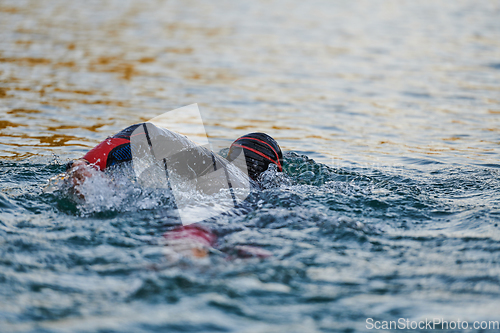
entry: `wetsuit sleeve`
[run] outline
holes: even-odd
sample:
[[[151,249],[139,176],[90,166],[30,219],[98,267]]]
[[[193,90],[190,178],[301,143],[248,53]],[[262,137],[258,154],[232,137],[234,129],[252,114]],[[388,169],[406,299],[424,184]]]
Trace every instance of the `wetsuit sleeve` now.
[[[125,139],[119,138],[108,138],[102,142],[87,153],[83,158],[90,163],[98,167],[101,171],[112,165],[116,164],[119,161],[123,162],[131,160],[130,147],[130,141]],[[119,156],[119,159],[115,158]]]
[[[215,247],[217,244],[218,238],[215,232],[198,224],[183,226],[178,227],[164,234],[167,246],[174,246],[177,244],[184,244],[184,247],[179,246],[180,249],[185,249],[185,246],[192,248],[204,247],[208,249]],[[264,249],[258,247],[245,245],[238,245],[234,247],[223,247],[219,253],[224,253],[227,255],[227,259],[246,258],[267,258],[272,256],[272,253]],[[208,255],[208,251],[204,253],[198,252],[194,252],[195,256],[202,257]]]
[[[140,124],[135,124],[121,131],[112,137],[108,138],[89,151],[83,158],[85,160],[99,168],[101,171],[114,165],[132,160],[132,157],[130,145],[130,135]]]

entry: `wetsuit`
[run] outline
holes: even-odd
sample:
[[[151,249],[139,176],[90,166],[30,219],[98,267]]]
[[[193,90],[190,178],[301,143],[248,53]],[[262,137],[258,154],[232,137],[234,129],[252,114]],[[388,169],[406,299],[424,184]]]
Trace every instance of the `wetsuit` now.
[[[83,158],[85,160],[89,163],[96,166],[102,171],[114,165],[132,160],[132,154],[130,144],[130,136],[141,124],[135,124],[106,139],[88,152]],[[67,171],[73,166],[73,161],[67,164]]]
[[[224,170],[224,180],[229,186],[234,204],[236,207],[236,198],[232,191],[232,183],[240,184],[245,183],[240,169],[244,169],[252,179],[256,179],[261,172],[265,171],[270,163],[276,164],[280,172],[282,168],[282,153],[276,141],[264,133],[251,133],[236,140],[233,144],[228,154],[229,161],[215,154],[206,148],[198,146],[183,136],[165,129],[159,128],[150,123],[143,123],[133,125],[106,139],[88,152],[82,159],[102,171],[113,166],[126,162],[132,161],[134,156],[140,160],[147,150],[157,158],[163,159],[166,168],[190,180],[195,178],[202,183],[205,175],[213,175],[219,170]],[[168,241],[180,240],[210,248],[216,244],[217,236],[209,230],[199,225],[179,227],[163,235]],[[237,257],[266,257],[270,255],[267,251],[249,246],[239,246],[232,250]],[[210,177],[209,182],[210,187],[214,188],[214,177]],[[230,161],[240,168],[230,168]],[[67,166],[68,171],[74,165],[71,161]],[[246,176],[245,177],[250,184],[256,184]]]
[[[169,167],[174,168],[182,174],[187,170],[191,171],[190,180],[211,171],[226,167],[228,160],[236,165],[252,179],[256,180],[260,174],[266,170],[271,163],[276,164],[279,172],[283,171],[283,156],[280,148],[276,141],[268,135],[263,133],[250,133],[235,140],[231,146],[226,160],[207,149],[196,145],[183,136],[165,129],[160,129],[149,123],[142,123],[130,126],[111,137],[108,138],[89,151],[83,158],[87,163],[94,165],[102,171],[112,166],[132,160],[134,148],[136,153],[140,156],[141,151],[131,143],[131,138],[135,143],[134,137],[146,134],[148,143],[151,147],[151,139],[161,138],[163,148],[172,149],[172,145],[177,153],[169,156]],[[67,164],[67,171],[72,167],[73,161]],[[243,152],[244,159],[238,159]],[[190,165],[186,169],[186,163]],[[198,161],[203,163],[196,163]]]
[[[126,162],[131,162],[134,156],[138,160],[145,160],[152,155],[161,161],[163,159],[169,170],[192,180],[224,168],[228,177],[228,170],[233,173],[240,171],[229,167],[229,162],[225,159],[206,148],[196,144],[184,136],[166,129],[157,127],[150,123],[141,123],[133,125],[106,139],[88,152],[82,159],[102,171],[116,165]],[[67,166],[67,170],[71,169],[73,162],[69,162]],[[240,179],[244,173],[239,172]],[[140,168],[138,163],[135,167]]]

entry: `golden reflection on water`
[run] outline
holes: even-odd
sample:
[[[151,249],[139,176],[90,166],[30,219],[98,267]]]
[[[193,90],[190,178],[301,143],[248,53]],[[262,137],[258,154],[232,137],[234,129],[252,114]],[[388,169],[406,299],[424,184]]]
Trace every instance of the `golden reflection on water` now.
[[[6,138],[15,138],[24,139],[14,142],[8,142],[6,139],[2,144],[4,145],[18,147],[56,147],[65,146],[68,141],[74,140],[83,141],[79,137],[61,134],[43,135],[31,136],[24,134],[19,135],[7,134],[2,134]],[[33,140],[38,141],[40,143],[34,143]],[[71,145],[80,145],[78,144],[72,143]],[[20,141],[25,143],[16,143]],[[81,146],[86,146],[85,144]]]
[[[413,28],[430,26],[425,16],[412,15],[421,8],[412,3],[390,2],[391,6],[379,6],[367,0],[356,6],[337,3],[255,2],[248,8],[238,4],[172,1],[105,1],[84,3],[52,0],[22,2],[4,1],[0,6],[0,115],[0,157],[23,158],[31,154],[47,155],[53,152],[73,158],[120,129],[185,105],[199,103],[209,138],[225,140],[223,145],[249,131],[263,131],[275,136],[283,148],[318,153],[314,158],[376,160],[381,156],[431,155],[436,157],[495,161],[498,147],[500,71],[497,67],[500,36],[488,27],[493,18],[474,12],[464,11],[473,29],[462,25],[455,14],[461,5],[439,4],[440,16],[433,21],[434,30]],[[483,10],[491,12],[497,9],[493,3]]]

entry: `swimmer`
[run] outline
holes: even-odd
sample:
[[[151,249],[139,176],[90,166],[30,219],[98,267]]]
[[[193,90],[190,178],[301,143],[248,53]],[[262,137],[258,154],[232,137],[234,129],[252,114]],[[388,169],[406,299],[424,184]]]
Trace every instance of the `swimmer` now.
[[[142,123],[133,125],[108,138],[92,149],[80,159],[69,162],[66,167],[66,171],[72,177],[74,185],[79,185],[92,175],[88,167],[103,171],[113,166],[132,161],[131,136],[148,135],[148,142],[153,139],[169,150],[172,145],[179,153],[174,156],[169,166],[182,175],[189,176],[190,171],[196,173],[190,176],[200,176],[210,171],[212,166],[216,169],[218,165],[225,167],[231,162],[236,161],[238,157],[243,151],[246,163],[241,169],[246,169],[248,176],[256,182],[260,174],[267,170],[271,163],[276,164],[278,171],[282,172],[283,155],[277,142],[271,137],[264,133],[250,133],[239,138],[232,143],[227,156],[227,160],[205,148],[198,146],[185,137],[177,133],[155,126],[150,123]],[[204,166],[196,167],[192,164],[184,165],[180,162],[185,162],[194,156],[202,161]],[[208,165],[203,162],[209,161]]]
[[[136,149],[137,137],[144,136],[151,147],[151,141],[159,143],[161,147],[155,147],[156,151],[164,149],[175,149],[177,153],[168,157],[167,165],[172,170],[191,179],[202,176],[221,167],[227,170],[229,163],[232,162],[246,172],[241,172],[243,176],[249,177],[248,181],[254,184],[258,181],[259,175],[266,171],[271,163],[276,165],[279,172],[283,172],[283,155],[277,142],[271,137],[264,133],[250,133],[235,140],[231,145],[226,159],[203,147],[198,146],[182,135],[156,126],[150,123],[139,123],[131,126],[108,138],[92,149],[80,159],[68,163],[66,169],[74,186],[83,184],[87,178],[92,176],[91,168],[103,171],[117,165],[132,161],[133,149]],[[175,228],[164,235],[167,245],[174,249],[176,253],[190,254],[194,257],[205,257],[216,246],[217,238],[213,232],[200,225],[189,225]],[[250,246],[239,246],[232,250],[230,256],[264,258],[271,255],[268,251]],[[243,152],[245,166],[238,165],[238,157]],[[193,164],[193,160],[203,162]]]

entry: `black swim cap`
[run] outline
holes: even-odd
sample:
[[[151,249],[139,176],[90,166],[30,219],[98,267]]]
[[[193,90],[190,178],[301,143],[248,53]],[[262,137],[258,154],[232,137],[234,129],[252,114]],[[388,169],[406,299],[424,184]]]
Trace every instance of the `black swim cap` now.
[[[227,159],[231,162],[234,160],[240,155],[241,151],[244,151],[248,174],[254,181],[262,172],[266,171],[270,163],[276,164],[280,173],[282,170],[283,156],[280,148],[276,140],[264,133],[250,133],[239,138],[233,142],[228,153]]]

